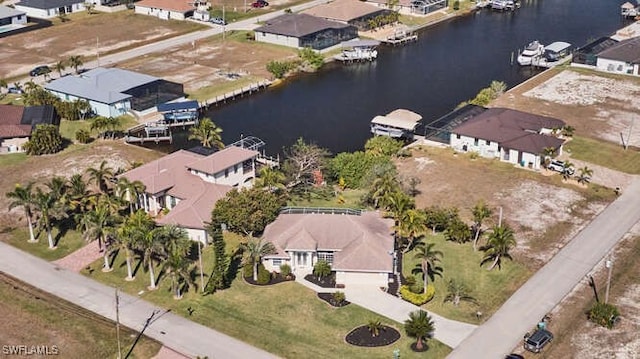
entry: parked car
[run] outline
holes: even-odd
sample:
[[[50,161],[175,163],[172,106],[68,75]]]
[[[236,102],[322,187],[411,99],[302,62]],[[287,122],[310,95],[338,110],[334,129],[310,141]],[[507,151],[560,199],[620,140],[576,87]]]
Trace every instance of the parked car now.
[[[545,346],[553,340],[553,334],[545,329],[539,328],[532,334],[526,333],[524,340],[524,349],[535,353],[539,353]]]
[[[262,8],[268,6],[269,4],[267,1],[263,0],[258,0],[254,2],[250,5],[254,8]]]
[[[44,66],[39,66],[31,70],[29,74],[33,77],[52,72],[48,66],[42,65]]]
[[[222,18],[218,17],[214,17],[214,18],[209,19],[209,22],[215,24],[221,25],[225,25],[227,24],[225,20]]]
[[[504,358],[507,359],[524,359],[524,356],[523,356],[519,354],[511,353]]]
[[[8,89],[8,93],[11,94],[22,94],[23,92],[20,88],[14,87],[9,87]]]
[[[547,169],[561,173],[565,173],[565,169],[569,175],[573,175],[575,172],[574,168],[570,167],[569,168],[565,168],[565,162],[557,160],[552,160],[547,167]]]

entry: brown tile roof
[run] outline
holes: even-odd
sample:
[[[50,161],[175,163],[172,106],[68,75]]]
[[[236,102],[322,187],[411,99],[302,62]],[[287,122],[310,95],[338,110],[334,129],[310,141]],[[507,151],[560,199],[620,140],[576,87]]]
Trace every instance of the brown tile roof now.
[[[5,105],[0,105],[0,138],[28,137],[31,133],[32,125],[22,124],[21,123],[25,107],[21,106]]]
[[[193,10],[195,10],[195,6],[193,5],[193,1],[177,0],[141,0],[143,1],[136,2],[134,6],[148,7],[174,11],[184,13]]]
[[[601,52],[596,55],[600,58],[609,59],[613,60],[622,61],[627,63],[640,64],[640,37],[636,37],[621,41],[613,45]]]
[[[241,163],[246,160],[250,159],[259,155],[257,151],[250,150],[235,146],[231,146],[223,149],[197,161],[187,164],[188,168],[197,170],[204,173],[213,174],[217,173],[236,164]]]
[[[564,121],[557,119],[504,108],[490,108],[451,130],[452,133],[495,142],[506,148],[537,154],[542,153],[545,147],[558,148],[564,141],[555,137],[537,133],[543,129],[561,128],[565,125]]]
[[[215,206],[216,202],[224,197],[232,188],[231,186],[221,185],[204,182],[195,175],[187,175],[195,180],[190,186],[182,183],[178,186],[168,192],[173,195],[174,189],[180,187],[190,187],[191,195],[184,200],[182,200],[166,215],[157,221],[160,224],[175,224],[185,228],[204,229],[206,223],[211,221],[211,212]]]
[[[301,12],[301,13],[336,21],[347,22],[369,15],[386,11],[376,6],[367,4],[359,0],[336,0],[328,3],[319,5]]]
[[[352,271],[392,272],[393,260],[389,252],[394,250],[394,241],[392,233],[392,220],[384,219],[376,212],[365,212],[361,215],[315,214],[282,214],[272,223],[266,227],[263,238],[274,244],[278,252],[274,257],[286,257],[285,251],[292,250],[335,251],[333,269],[337,270]]]
[[[204,156],[183,150],[179,150],[152,162],[145,164],[121,175],[132,181],[138,180],[145,184],[147,193],[154,194],[170,189],[180,182],[179,179],[184,179],[188,172],[185,166],[189,163],[194,162],[204,157]]]
[[[329,29],[341,29],[351,26],[341,23],[327,20],[317,17],[305,14],[285,14],[267,21],[265,25],[257,28],[253,31],[262,32],[294,37],[300,37],[312,34]]]

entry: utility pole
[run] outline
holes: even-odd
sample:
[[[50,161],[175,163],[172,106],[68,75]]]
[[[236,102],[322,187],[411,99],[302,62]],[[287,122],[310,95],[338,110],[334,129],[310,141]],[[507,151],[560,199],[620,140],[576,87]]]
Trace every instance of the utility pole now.
[[[118,289],[116,286],[115,291],[116,315],[116,328],[117,344],[118,354],[117,359],[121,359],[121,349],[120,332],[119,311],[119,300]]]
[[[611,259],[607,259],[605,263],[606,268],[608,268],[608,273],[606,290],[605,295],[605,304],[607,304],[608,303],[610,287],[611,278],[612,272],[613,262]]]
[[[225,41],[226,29],[226,22],[225,11],[225,7],[223,3],[222,7],[222,11],[223,27],[223,42]],[[246,7],[246,4],[245,5]]]
[[[201,247],[201,243],[202,242],[198,241],[198,252],[199,262],[200,272],[201,286],[201,290],[203,293],[205,289],[204,280],[203,267],[202,260]]]

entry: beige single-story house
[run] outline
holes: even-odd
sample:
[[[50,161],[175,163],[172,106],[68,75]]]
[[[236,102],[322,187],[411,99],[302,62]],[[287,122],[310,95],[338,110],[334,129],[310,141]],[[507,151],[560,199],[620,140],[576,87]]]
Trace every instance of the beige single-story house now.
[[[351,40],[357,37],[357,27],[335,21],[331,21],[305,14],[297,14],[289,13],[266,21],[265,25],[259,27],[254,30],[256,41],[269,43],[296,48],[303,48],[307,47],[317,50],[322,50],[339,44],[345,41]]]
[[[31,133],[38,124],[48,124],[59,125],[60,119],[54,107],[50,105],[24,107],[11,105],[0,105],[0,153],[7,153],[24,152],[24,144],[30,139]]]
[[[503,161],[534,169],[539,169],[544,160],[544,151],[548,148],[554,148],[556,155],[561,155],[564,140],[554,136],[554,130],[560,129],[565,126],[565,122],[557,119],[504,108],[490,108],[451,130],[450,139],[450,146],[457,151],[464,152],[475,152],[486,158],[497,158]]]
[[[196,8],[194,1],[178,0],[143,0],[135,3],[135,13],[138,14],[153,16],[162,19],[167,20],[171,19],[178,20],[184,20],[188,17],[192,16]]]
[[[601,71],[612,73],[639,76],[640,74],[640,37],[634,37],[629,39],[623,40],[611,46],[597,54],[596,68]]]
[[[359,29],[366,30],[370,29],[369,20],[373,19],[379,16],[384,16],[392,12],[391,10],[377,7],[359,0],[336,0],[323,4],[319,5],[303,11],[301,13],[325,19],[330,21],[334,21],[355,26]]]
[[[263,260],[266,270],[279,272],[282,264],[290,265],[295,274],[311,273],[315,264],[321,260],[329,262],[336,275],[336,283],[345,285],[366,284],[387,288],[394,273],[394,250],[393,221],[382,217],[378,212],[357,212],[349,214],[313,213],[281,213],[274,222],[268,225],[263,234],[263,238],[274,245],[277,251],[275,254],[265,256]]]
[[[217,201],[223,198],[232,188],[246,188],[252,186],[256,171],[256,162],[259,152],[235,146],[230,146],[207,156],[184,150],[174,152],[157,160],[131,170],[121,175],[131,181],[141,181],[145,186],[145,192],[137,198],[139,206],[156,218],[157,224],[173,224],[185,229],[191,239],[206,243],[208,239],[205,227],[211,220],[211,213]]]

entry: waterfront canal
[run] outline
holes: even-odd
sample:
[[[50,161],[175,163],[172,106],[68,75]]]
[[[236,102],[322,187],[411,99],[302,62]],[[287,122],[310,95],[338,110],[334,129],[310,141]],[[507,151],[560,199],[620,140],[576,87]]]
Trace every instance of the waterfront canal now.
[[[607,0],[523,0],[522,7],[514,12],[496,12],[486,9],[471,15],[439,24],[420,32],[418,41],[403,47],[383,48],[376,62],[356,65],[331,64],[318,73],[301,75],[285,84],[221,107],[211,109],[207,115],[224,130],[223,139],[225,143],[233,142],[242,135],[255,135],[267,143],[266,152],[273,154],[292,144],[299,136],[329,149],[334,153],[359,149],[370,136],[368,123],[375,115],[387,113],[398,108],[405,108],[421,114],[425,120],[435,119],[447,113],[461,102],[470,98],[493,80],[505,81],[510,88],[536,74],[530,69],[510,64],[511,53],[535,39],[547,44],[556,41],[564,41],[580,46],[601,36],[608,36],[624,25],[618,3]],[[183,141],[177,140],[177,146],[188,147],[183,135]]]

